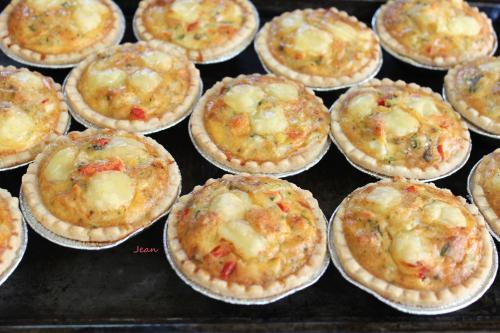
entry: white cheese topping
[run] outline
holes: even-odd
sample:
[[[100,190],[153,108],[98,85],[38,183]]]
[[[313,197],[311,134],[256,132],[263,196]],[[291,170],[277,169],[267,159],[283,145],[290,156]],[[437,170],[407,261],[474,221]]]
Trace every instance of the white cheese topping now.
[[[107,171],[103,172],[100,172],[91,177],[84,195],[84,197],[89,206],[100,211],[104,211],[118,209],[129,205],[131,202],[135,194],[135,186],[133,180],[127,175],[119,171]]]
[[[264,237],[257,233],[247,221],[243,220],[231,220],[233,221],[224,222],[218,230],[221,237],[231,242],[234,246],[238,254],[248,259],[256,256],[267,247]]]
[[[424,207],[424,215],[426,219],[430,222],[439,223],[451,227],[466,227],[467,225],[466,219],[459,208],[448,204],[444,202],[440,201],[434,201]]]
[[[224,96],[224,102],[236,112],[247,113],[253,113],[256,111],[258,103],[265,97],[265,93],[260,87],[244,84],[240,84],[232,87]]]

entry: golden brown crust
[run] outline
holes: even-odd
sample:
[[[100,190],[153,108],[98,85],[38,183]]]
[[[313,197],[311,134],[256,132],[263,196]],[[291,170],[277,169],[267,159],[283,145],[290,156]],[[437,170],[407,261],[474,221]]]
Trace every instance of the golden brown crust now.
[[[141,136],[136,134],[138,139],[154,147],[161,158],[169,161],[173,161],[169,166],[168,179],[165,191],[162,197],[151,210],[147,211],[145,215],[141,226],[135,228],[130,225],[121,225],[105,227],[95,227],[91,228],[75,225],[62,220],[58,218],[45,207],[40,191],[38,179],[38,174],[42,164],[46,158],[52,156],[52,152],[62,145],[66,145],[71,143],[71,139],[67,136],[61,136],[42,151],[28,169],[22,180],[22,189],[26,204],[28,205],[33,215],[44,227],[60,236],[71,239],[86,242],[97,242],[110,243],[115,242],[125,237],[138,229],[149,225],[168,211],[176,199],[180,190],[181,176],[177,165],[171,155],[159,144],[151,138]],[[76,138],[81,137],[91,136],[102,133],[106,133],[127,134],[122,131],[101,130],[89,129],[82,132],[72,132],[68,134]]]
[[[225,44],[218,46],[206,48],[202,50],[187,50],[187,54],[190,60],[196,63],[213,63],[222,62],[232,58],[245,49],[250,44],[254,37],[259,26],[259,19],[257,11],[252,3],[247,0],[234,0],[248,12],[253,13],[245,18],[245,22],[238,32],[235,37]],[[139,4],[138,8],[134,16],[133,23],[134,32],[138,40],[142,40],[146,41],[153,40],[157,40],[146,28],[143,17],[145,11],[155,0],[142,0]]]
[[[171,44],[162,43],[157,41],[151,41],[149,42],[140,42],[136,44],[126,43],[101,52],[96,53],[88,57],[72,70],[68,76],[64,89],[67,101],[72,111],[85,121],[93,125],[97,128],[108,128],[136,132],[149,133],[161,130],[174,125],[186,117],[191,111],[198,99],[202,89],[200,74],[198,70],[185,56],[184,50]],[[138,120],[129,120],[112,118],[95,111],[87,104],[78,90],[77,86],[80,79],[88,66],[97,60],[101,56],[133,45],[138,45],[145,46],[152,49],[167,53],[185,62],[190,74],[190,82],[183,102],[170,112],[165,112],[160,118],[156,117],[146,121]]]
[[[12,232],[7,244],[5,244],[5,249],[0,252],[0,275],[8,269],[19,254],[22,243],[23,228],[22,227],[23,220],[22,219],[22,215],[19,209],[19,203],[17,198],[11,196],[9,192],[3,189],[0,189],[0,200],[4,201],[8,207],[12,220],[12,224],[13,228]]]
[[[269,161],[260,162],[251,160],[243,162],[238,158],[230,157],[213,142],[204,125],[204,117],[207,104],[215,97],[219,95],[222,88],[229,82],[246,77],[248,75],[241,75],[236,78],[225,78],[206,91],[193,111],[189,124],[194,142],[199,148],[202,151],[217,162],[235,172],[263,173],[268,174],[278,174],[296,171],[308,166],[316,160],[325,150],[325,146],[329,145],[329,140],[327,134],[319,141],[312,142],[292,155],[277,162]],[[308,93],[315,95],[312,90],[305,88]],[[323,103],[319,97],[316,97],[319,103]]]
[[[57,96],[59,100],[59,107],[61,110],[57,123],[52,133],[48,133],[43,141],[27,150],[22,151],[0,157],[0,169],[5,168],[10,168],[22,165],[33,160],[50,141],[54,140],[57,136],[65,134],[69,127],[70,123],[70,118],[67,106],[64,100],[64,97],[61,91],[61,86],[53,81],[53,79],[49,77],[43,76],[57,92]],[[13,66],[0,66],[0,72],[6,70],[31,72],[25,68],[17,68]],[[39,75],[41,74],[37,72],[33,72]]]
[[[348,138],[340,125],[340,111],[344,100],[348,97],[350,92],[360,88],[374,86],[372,87],[382,86],[409,87],[420,91],[424,94],[442,100],[441,95],[435,93],[429,88],[421,87],[413,83],[408,84],[400,80],[395,82],[388,79],[379,80],[373,79],[359,86],[352,88],[339,98],[335,104],[331,107],[331,125],[332,137],[341,151],[346,155],[347,159],[351,161],[362,168],[374,173],[380,178],[389,177],[400,176],[413,179],[428,180],[443,176],[455,171],[467,161],[471,146],[470,135],[466,124],[463,120],[459,120],[462,129],[461,138],[467,142],[468,144],[456,154],[446,161],[440,163],[438,167],[431,166],[423,168],[412,166],[392,165],[367,154],[350,142]]]
[[[343,221],[340,217],[345,213],[345,207],[350,197],[369,186],[377,183],[372,183],[358,189],[349,195],[341,204],[337,210],[331,226],[333,232],[331,235],[335,249],[343,269],[347,273],[349,277],[360,283],[379,295],[389,300],[403,305],[416,306],[424,308],[429,308],[441,306],[446,306],[468,300],[483,289],[492,267],[493,261],[493,243],[484,224],[484,220],[480,214],[476,206],[468,204],[463,198],[458,197],[464,206],[474,217],[477,223],[482,229],[481,233],[483,246],[482,256],[478,267],[463,283],[439,290],[435,291],[429,290],[424,291],[400,287],[399,285],[380,279],[369,272],[359,264],[351,252],[347,243],[343,229]],[[393,180],[382,180],[378,183],[391,183]],[[451,194],[450,190],[441,190],[446,193]],[[437,189],[432,183],[426,186],[431,186]]]
[[[380,47],[378,47],[377,57],[371,59],[366,65],[359,69],[349,76],[331,77],[315,75],[311,75],[294,70],[279,62],[273,55],[268,45],[269,33],[271,22],[267,22],[258,33],[255,42],[255,49],[261,62],[266,69],[275,74],[284,76],[300,82],[313,89],[318,90],[325,90],[336,89],[358,84],[376,75],[381,66],[382,60],[382,53]],[[338,11],[335,7],[327,9],[341,16],[352,23],[356,25],[361,29],[365,29],[371,31],[364,23],[357,20],[354,16],[349,16],[345,11]],[[278,18],[285,14],[306,13],[304,14],[312,13],[317,10],[309,9],[303,10],[296,10],[292,12],[286,12],[276,18]],[[372,33],[378,44],[378,37],[372,32]],[[319,9],[319,11],[325,11],[325,9]]]
[[[18,4],[25,0],[12,0],[10,4],[6,7],[0,15],[0,47],[8,56],[11,55],[15,58],[19,58],[19,60],[28,64],[41,67],[71,67],[92,53],[110,46],[119,43],[123,35],[125,27],[125,23],[123,15],[119,7],[111,0],[99,0],[112,10],[114,22],[112,29],[106,35],[104,39],[97,41],[90,47],[81,50],[68,53],[54,54],[45,54],[24,48],[12,41],[9,35],[8,22],[10,15]]]
[[[312,208],[317,219],[317,227],[321,237],[320,241],[317,245],[307,264],[300,268],[295,273],[290,275],[283,281],[276,281],[266,286],[258,285],[253,285],[247,286],[237,283],[229,283],[225,280],[211,276],[204,270],[196,266],[196,263],[189,259],[183,249],[179,240],[176,227],[179,221],[178,216],[192,197],[193,193],[210,184],[219,180],[210,179],[202,186],[196,186],[191,193],[180,197],[178,201],[173,207],[167,222],[168,226],[166,238],[171,255],[178,269],[190,280],[199,285],[225,297],[233,297],[242,300],[258,299],[278,295],[286,292],[305,284],[315,276],[324,264],[324,260],[326,253],[326,222],[323,214],[319,207],[317,202],[309,191],[303,190],[291,183],[293,188],[301,193],[306,200],[308,205]],[[243,174],[241,175],[224,175],[221,179],[229,179],[237,177],[256,177]]]

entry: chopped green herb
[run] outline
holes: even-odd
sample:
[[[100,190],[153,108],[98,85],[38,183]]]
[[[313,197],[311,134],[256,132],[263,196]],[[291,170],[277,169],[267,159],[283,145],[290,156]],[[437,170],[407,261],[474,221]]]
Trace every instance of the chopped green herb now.
[[[450,248],[450,243],[448,242],[441,248],[440,252],[440,256],[444,256],[447,255],[448,252]]]

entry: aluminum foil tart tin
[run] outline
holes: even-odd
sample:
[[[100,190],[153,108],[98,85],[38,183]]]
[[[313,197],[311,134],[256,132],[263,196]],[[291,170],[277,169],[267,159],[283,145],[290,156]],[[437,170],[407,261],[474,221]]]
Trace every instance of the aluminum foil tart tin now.
[[[323,92],[332,91],[348,88],[353,86],[362,84],[376,77],[382,67],[383,63],[383,57],[381,49],[380,52],[380,57],[377,66],[371,74],[365,78],[359,81],[347,84],[337,86],[333,87],[317,87],[305,85],[309,88],[315,91]],[[261,64],[265,71],[269,74],[279,75],[279,74],[272,72],[265,64],[262,59],[259,55],[254,40],[254,49]]]
[[[190,110],[186,114],[182,116],[174,122],[165,126],[160,127],[143,131],[134,132],[139,134],[146,135],[151,134],[165,130],[174,126],[181,122],[189,116],[192,112],[198,101],[201,97],[203,92],[203,82],[200,76],[200,87],[196,101],[193,104]],[[68,79],[71,73],[70,71],[66,77],[63,83],[62,88],[63,93],[68,110],[71,115],[78,123],[87,128],[92,129],[101,129],[101,127],[97,126],[85,119],[72,109],[67,100],[67,96],[65,91],[65,87]]]
[[[477,206],[474,199],[472,191],[472,179],[478,166],[483,159],[484,157],[477,162],[476,163],[471,170],[467,178],[467,189],[468,195],[470,202]],[[491,227],[489,223],[485,220],[485,223],[491,235],[499,242],[500,242],[500,235],[497,234]]]
[[[451,67],[441,67],[424,64],[402,55],[393,50],[387,45],[380,40],[380,42],[384,49],[386,51],[394,57],[404,62],[416,67],[433,70],[440,71],[446,71]],[[381,9],[380,7],[375,13],[371,21],[372,28],[378,35],[377,26],[377,22]],[[490,56],[494,55],[497,49],[498,45],[498,38],[495,32],[495,37],[494,46],[492,50],[488,55]]]
[[[27,222],[34,231],[44,238],[56,244],[64,247],[82,250],[103,250],[115,247],[121,244],[140,233],[151,226],[157,221],[166,216],[170,212],[171,206],[169,209],[159,216],[146,226],[136,230],[125,237],[115,242],[87,242],[69,239],[56,234],[45,227],[34,217],[30,208],[25,200],[22,190],[21,189],[19,197],[21,210],[24,217]],[[180,185],[174,202],[177,200],[181,192],[181,185]]]
[[[163,243],[166,256],[172,268],[179,277],[182,280],[194,290],[208,297],[231,304],[246,305],[263,305],[275,302],[310,286],[317,282],[325,272],[328,267],[330,260],[326,252],[322,266],[310,280],[297,287],[276,295],[262,298],[246,299],[224,296],[200,285],[191,280],[180,270],[175,261],[168,242],[168,227],[169,223],[167,219],[164,227],[163,236]],[[326,218],[324,215],[323,218],[326,225],[327,222]]]
[[[31,159],[30,161],[24,162],[20,164],[15,165],[3,168],[0,168],[0,172],[14,169],[30,164],[32,161]],[[71,125],[71,118],[72,117],[68,116],[68,121],[65,129],[62,135],[66,135],[68,132]]]
[[[256,19],[256,31],[250,36],[249,36],[248,40],[235,50],[227,54],[212,60],[199,61],[195,61],[191,60],[193,63],[203,65],[214,64],[224,62],[229,60],[235,57],[244,51],[252,42],[257,32],[260,25],[260,17],[258,12],[254,5],[250,2],[254,15]],[[133,23],[132,25],[134,37],[139,41],[143,41],[145,39],[140,38],[137,29],[137,10],[133,18]]]
[[[8,268],[2,273],[0,273],[0,286],[4,283],[15,270],[21,261],[27,247],[28,237],[28,229],[24,220],[23,218],[21,222],[22,226],[21,239],[21,244],[16,257]]]
[[[491,242],[493,254],[493,261],[491,269],[487,278],[481,288],[474,294],[461,300],[443,306],[429,307],[423,307],[407,305],[395,302],[384,297],[371,289],[351,278],[344,270],[336,252],[333,236],[333,225],[335,216],[340,206],[335,209],[335,210],[330,219],[327,232],[328,232],[328,246],[332,261],[334,265],[343,277],[349,282],[359,288],[370,294],[379,300],[401,312],[418,315],[435,315],[444,314],[460,310],[472,304],[481,298],[491,286],[495,279],[498,267],[498,255],[496,247],[492,238],[489,236],[489,241]]]
[[[25,60],[14,54],[7,48],[0,44],[0,48],[3,53],[10,58],[15,61],[22,64],[35,67],[44,68],[54,68],[52,69],[70,68],[76,66],[79,62],[72,63],[66,64],[47,64],[32,62]],[[120,28],[116,40],[112,43],[116,45],[120,43],[124,36],[126,26],[125,19],[124,15],[120,7],[112,1],[112,5],[114,10],[118,13],[120,22]]]
[[[326,143],[320,153],[315,159],[305,166],[299,169],[281,173],[254,173],[256,174],[274,177],[278,178],[282,178],[291,176],[296,175],[305,171],[311,168],[317,164],[324,157],[328,151],[331,145],[330,140],[327,139]],[[243,171],[232,168],[225,165],[217,161],[204,152],[200,148],[197,144],[193,137],[191,129],[191,120],[188,125],[188,129],[189,135],[193,145],[200,155],[206,159],[210,163],[222,170],[233,174],[248,173],[248,171]]]

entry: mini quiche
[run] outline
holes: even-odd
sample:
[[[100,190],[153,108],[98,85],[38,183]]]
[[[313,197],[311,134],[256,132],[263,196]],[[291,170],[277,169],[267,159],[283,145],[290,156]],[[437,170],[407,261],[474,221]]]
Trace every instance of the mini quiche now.
[[[500,57],[486,57],[467,64],[457,66],[449,71],[445,78],[445,93],[447,98],[457,111],[461,114],[474,125],[485,131],[496,135],[500,135]]]
[[[141,42],[134,44],[125,44],[91,55],[77,66],[69,75],[65,88],[68,103],[75,116],[96,127],[118,129],[138,132],[149,133],[172,126],[188,115],[201,93],[201,81],[199,72],[187,58],[184,51],[176,46],[154,42]]]
[[[195,145],[212,160],[235,172],[267,173],[274,174],[296,172],[315,163],[327,149],[329,144],[328,135],[329,130],[328,113],[320,98],[316,97],[312,91],[299,83],[278,76],[253,74],[254,75],[242,75],[236,78],[225,78],[207,91],[193,111],[190,121],[190,127]]]
[[[376,17],[375,28],[385,49],[394,54],[413,64],[428,66],[440,69],[446,69],[460,63],[470,61],[480,57],[490,55],[496,50],[497,38],[490,19],[475,7],[471,7],[464,0],[389,0],[379,11]]]
[[[57,235],[70,239],[86,242],[112,243],[124,238],[130,234],[149,225],[168,211],[176,198],[180,189],[180,175],[177,165],[170,154],[160,145],[153,140],[136,134],[121,131],[103,130],[87,130],[83,132],[72,132],[49,145],[30,166],[22,181],[22,191],[26,204],[38,222]]]
[[[325,266],[326,252],[326,221],[316,201],[310,193],[286,181],[269,177],[244,175],[227,175],[218,180],[210,179],[202,186],[198,186],[189,194],[184,196],[175,204],[167,222],[168,226],[166,238],[171,262],[182,274],[197,285],[209,290],[213,294],[238,300],[259,299],[276,296],[293,290],[310,282],[319,276]]]
[[[472,173],[469,186],[472,198],[475,203],[495,234],[500,236],[500,149],[496,149],[494,152],[484,157]]]
[[[385,180],[367,185],[356,190],[345,199],[339,207],[333,220],[331,237],[334,243],[334,247],[342,268],[349,277],[390,301],[405,305],[427,308],[431,307],[448,306],[469,300],[487,288],[488,280],[493,263],[493,243],[485,227],[483,219],[475,206],[467,204],[464,199],[453,195],[450,191],[437,188],[433,185],[414,182],[398,179],[393,181]]]
[[[191,60],[197,63],[211,63],[224,61],[233,57],[247,47],[252,40],[258,28],[259,20],[256,9],[249,0],[144,0],[139,3],[138,9],[134,17],[134,32],[139,40],[158,40],[178,45],[186,49]]]
[[[344,12],[333,8],[327,9],[310,9],[287,12],[266,23],[257,36],[255,43],[255,48],[264,67],[275,74],[282,75],[303,83],[308,86],[319,90],[333,89],[353,85],[376,75],[382,62],[382,55],[377,36],[363,23]]]
[[[349,90],[333,105],[331,115],[331,123],[333,138],[348,160],[366,171],[373,173],[380,177],[397,176],[426,180],[442,177],[455,171],[467,161],[471,146],[471,141],[467,126],[449,104],[442,100],[441,96],[428,88],[423,88],[413,83],[407,84],[402,81],[394,82],[388,79],[374,80]]]
[[[122,37],[124,29],[124,22],[123,15],[118,7],[110,0],[12,0],[0,15],[0,46],[8,56],[12,56],[24,62],[42,67],[46,66],[50,67],[55,66],[67,67],[76,64],[94,51],[119,43]]]
[[[0,277],[10,268],[18,256],[23,254],[19,253],[22,246],[23,224],[22,215],[19,209],[18,199],[11,196],[9,192],[3,189],[0,189]]]
[[[7,67],[0,66],[0,169],[15,167],[31,161],[42,149],[47,142],[64,133],[69,125],[70,118],[61,91],[61,87],[50,78],[23,68]]]

